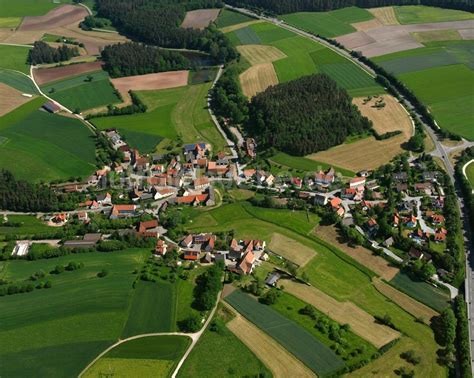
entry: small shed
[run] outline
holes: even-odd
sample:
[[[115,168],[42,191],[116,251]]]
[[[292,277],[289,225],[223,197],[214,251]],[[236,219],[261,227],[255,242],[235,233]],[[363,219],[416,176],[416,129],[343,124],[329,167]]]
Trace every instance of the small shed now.
[[[266,279],[265,284],[269,286],[275,287],[277,283],[280,278],[281,277],[279,273],[275,272],[272,272],[269,277]]]
[[[49,112],[54,114],[55,113],[59,112],[61,109],[57,104],[51,101],[49,101],[42,105],[43,109],[44,109]]]

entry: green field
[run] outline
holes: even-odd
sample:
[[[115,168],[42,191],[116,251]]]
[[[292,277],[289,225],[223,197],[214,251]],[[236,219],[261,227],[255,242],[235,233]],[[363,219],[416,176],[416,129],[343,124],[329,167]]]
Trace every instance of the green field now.
[[[7,262],[0,274],[1,278],[19,281],[27,279],[34,273],[42,269],[46,274],[45,279],[52,281],[52,288],[40,290],[36,289],[31,293],[6,296],[0,299],[2,310],[0,314],[0,339],[9,341],[0,345],[0,360],[10,362],[0,366],[1,376],[45,376],[66,377],[75,376],[104,349],[115,342],[121,334],[128,315],[128,311],[133,292],[132,283],[136,276],[131,271],[140,267],[149,251],[133,249],[112,253],[88,253],[59,257],[54,259],[31,261],[18,260]],[[59,275],[49,274],[57,264],[66,265],[71,261],[85,264],[83,268],[72,272],[66,271]],[[104,268],[110,271],[106,277],[98,278],[96,274]]]
[[[244,44],[264,44],[274,46],[284,53],[287,57],[273,62],[278,79],[280,83],[296,79],[302,76],[318,73],[326,73],[347,90],[351,96],[363,96],[384,93],[383,88],[377,84],[373,78],[360,68],[332,50],[316,42],[269,23],[257,23],[227,34],[235,45]]]
[[[8,70],[4,70],[0,69],[0,82],[8,85],[24,93],[35,94],[39,94],[34,84],[31,79],[27,76],[23,74],[14,71]]]
[[[468,165],[466,169],[466,174],[471,185],[474,189],[474,163],[472,163]]]
[[[440,22],[464,20],[473,19],[474,17],[472,13],[456,10],[439,8],[424,6],[396,6],[394,8],[397,19],[402,24],[412,24],[425,23]]]
[[[2,167],[8,168],[16,177],[32,181],[66,179],[72,176],[76,177],[80,176],[84,177],[90,174],[95,168],[95,146],[92,132],[78,120],[53,114],[38,110],[45,101],[43,97],[31,101],[0,118],[0,136],[7,139],[0,147],[0,161],[2,161]]]
[[[149,377],[156,376],[165,377],[171,374],[179,360],[185,352],[190,343],[190,339],[182,336],[151,336],[125,342],[119,345],[102,357],[91,367],[85,372],[84,377],[99,377],[119,375],[117,376],[125,376]]]
[[[117,95],[113,86],[109,80],[108,74],[104,71],[96,71],[96,72],[84,74],[51,83],[40,88],[51,97],[71,110],[77,110],[81,111],[121,102],[121,100]],[[88,79],[92,78],[92,81],[87,81]]]
[[[5,45],[0,45],[0,68],[14,70],[29,74],[30,68],[29,64],[27,64],[27,59],[30,48],[28,47],[13,46]]]
[[[69,0],[61,0],[57,1],[47,0],[23,0],[15,2],[8,0],[0,0],[0,4],[1,14],[2,17],[11,17],[34,16],[38,16],[46,14],[49,11],[63,4],[67,4],[73,2]]]
[[[112,127],[119,129],[129,144],[143,151],[153,151],[158,143],[163,139],[174,141],[179,135],[185,144],[201,141],[206,141],[212,144],[215,151],[225,149],[225,141],[212,122],[206,106],[206,97],[211,83],[201,84],[178,88],[155,91],[143,91],[137,92],[148,107],[148,112],[127,116],[105,117],[93,119],[93,123],[100,129],[106,129]]]
[[[223,9],[220,13],[216,21],[216,27],[221,28],[238,24],[254,20],[254,19],[237,12],[233,12],[225,9]]]
[[[27,235],[40,235],[46,233],[54,232],[55,229],[46,225],[40,220],[34,216],[26,215],[8,215],[8,221],[14,223],[18,223],[22,224],[18,227],[6,227],[0,226],[0,239],[7,235],[18,235],[22,236]]]
[[[319,375],[324,375],[336,372],[344,366],[343,361],[329,348],[322,343],[306,330],[295,322],[290,320],[268,306],[261,304],[254,298],[237,290],[224,299],[230,304],[241,314],[277,341],[287,350],[294,355],[313,371]]]
[[[412,280],[406,274],[399,272],[390,282],[391,285],[402,291],[439,312],[442,312],[449,304],[450,298],[448,293],[432,286],[425,282]]]
[[[321,35],[330,38],[351,33],[357,30],[350,24],[370,20],[374,18],[371,13],[364,9],[353,7],[350,7],[328,12],[307,12],[293,13],[280,16],[285,22],[300,29],[316,35]]]
[[[212,331],[208,328],[202,336],[197,344],[178,373],[178,377],[183,378],[190,378],[199,377],[203,378],[214,377],[242,377],[261,376],[268,377],[272,374],[249,349],[225,326],[225,321],[216,316],[213,321],[219,323],[219,332]],[[223,353],[219,353],[219,358],[209,358],[209,351],[226,351]]]
[[[0,17],[0,28],[15,28],[21,23],[22,19],[21,17]]]

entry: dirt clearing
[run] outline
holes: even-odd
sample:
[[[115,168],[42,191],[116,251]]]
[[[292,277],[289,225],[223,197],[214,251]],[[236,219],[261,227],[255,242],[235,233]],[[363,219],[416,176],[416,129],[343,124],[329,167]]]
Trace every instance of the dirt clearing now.
[[[281,285],[285,286],[285,291],[312,305],[340,324],[349,324],[352,331],[378,348],[399,337],[400,333],[386,326],[376,323],[374,318],[354,304],[350,302],[340,302],[314,287],[287,280],[281,280]]]
[[[377,290],[390,299],[406,311],[412,315],[417,318],[422,318],[424,322],[428,325],[430,325],[430,319],[435,316],[439,315],[436,311],[394,288],[388,284],[385,283],[381,280],[376,278],[372,281]]]
[[[0,116],[6,114],[27,102],[32,99],[24,96],[23,97],[21,92],[3,83],[0,83]]]
[[[268,88],[269,86],[278,84],[278,78],[272,63],[267,63],[263,64],[260,64],[253,66],[240,75],[240,82],[242,87],[243,93],[246,97],[250,98]]]
[[[275,378],[298,377],[315,377],[314,373],[310,370],[272,338],[241,316],[237,315],[234,319],[227,323],[227,327],[271,370]]]
[[[94,62],[75,64],[51,68],[41,69],[37,69],[33,70],[33,74],[36,81],[38,85],[42,85],[46,83],[85,73],[101,70],[102,65],[101,61]]]
[[[238,24],[232,25],[218,29],[224,33],[228,33],[233,31],[238,30],[251,25],[264,22],[263,20],[252,20],[254,21],[249,21]]]
[[[380,8],[376,8],[368,9],[369,12],[373,14],[374,17],[383,25],[398,25],[399,23],[396,17],[393,7],[378,7]]]
[[[284,53],[277,48],[273,46],[263,45],[243,45],[237,47],[237,50],[248,60],[251,65],[254,65],[273,62],[277,60],[282,59],[287,57]]]
[[[204,29],[219,16],[220,9],[198,9],[200,10],[195,10],[187,12],[182,24],[181,27],[185,28]]]
[[[89,15],[86,9],[80,6],[64,5],[52,10],[43,16],[29,16],[24,18],[19,28],[20,31],[47,30],[67,25],[75,22],[79,22]]]
[[[188,83],[189,71],[185,70],[173,71],[133,76],[111,79],[111,81],[114,86],[121,94],[125,102],[130,102],[131,100],[128,94],[129,90],[155,90],[172,88],[186,86]]]
[[[312,258],[316,256],[316,251],[292,239],[278,233],[274,233],[271,238],[269,246],[270,250],[299,265],[300,267],[306,265]]]
[[[335,246],[361,264],[365,266],[386,280],[389,281],[394,278],[399,271],[399,269],[389,265],[389,264],[386,260],[379,256],[374,255],[370,250],[361,246],[351,247],[349,245],[342,241],[337,229],[333,226],[319,226],[314,230],[317,236]]]

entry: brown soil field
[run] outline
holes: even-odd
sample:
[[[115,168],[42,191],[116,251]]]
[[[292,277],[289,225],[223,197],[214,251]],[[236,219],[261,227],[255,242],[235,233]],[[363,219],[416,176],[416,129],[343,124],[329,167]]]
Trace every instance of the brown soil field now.
[[[396,17],[393,7],[388,6],[390,7],[384,7],[374,8],[368,9],[369,12],[373,14],[376,19],[379,20],[382,25],[398,25],[399,23]]]
[[[315,234],[322,239],[335,246],[361,264],[365,266],[389,282],[399,271],[399,269],[390,265],[386,260],[379,256],[374,255],[370,250],[361,246],[351,247],[341,239],[337,229],[333,226],[318,226],[315,230]]]
[[[128,90],[155,90],[172,88],[186,86],[188,82],[189,71],[182,70],[180,71],[173,71],[133,76],[111,79],[111,81],[114,86],[121,94],[124,100],[129,99]]]
[[[285,290],[289,293],[312,305],[319,310],[323,312],[329,317],[341,324],[349,324],[352,331],[378,348],[399,337],[400,333],[386,326],[376,323],[374,318],[369,314],[351,302],[340,302],[316,288],[288,280],[281,280],[280,284],[284,286]]]
[[[98,61],[86,63],[74,64],[59,67],[38,69],[33,70],[33,74],[36,81],[38,85],[42,85],[46,83],[85,73],[100,70],[103,62]]]
[[[363,98],[354,99],[354,103],[358,106],[362,114],[372,120],[374,129],[380,134],[392,131],[399,130],[403,133],[385,140],[378,141],[373,137],[366,138],[349,144],[343,144],[314,154],[308,155],[310,159],[336,165],[350,170],[357,171],[364,169],[374,169],[383,164],[387,163],[397,155],[403,151],[402,146],[412,135],[412,125],[408,115],[393,96],[383,95],[386,107],[379,109],[371,107],[375,103],[375,99],[373,99],[365,105],[362,104]]]
[[[248,60],[251,65],[263,64],[264,63],[269,63],[287,57],[284,53],[277,48],[273,46],[263,45],[243,45],[237,47],[237,50]]]
[[[249,21],[238,24],[232,25],[226,27],[220,28],[220,31],[224,32],[222,33],[227,33],[246,27],[253,24],[264,22],[263,20],[251,20],[253,21]]]
[[[316,375],[272,338],[241,316],[237,315],[234,319],[227,323],[227,327],[271,370],[275,378],[299,377],[314,377]]]
[[[316,251],[296,241],[281,234],[273,233],[269,245],[270,250],[293,262],[300,266],[300,267],[306,265],[311,259],[317,255]]]
[[[0,116],[6,114],[27,102],[32,99],[24,96],[23,97],[21,92],[3,83],[0,83]]]
[[[80,6],[64,5],[52,10],[43,16],[28,16],[24,18],[18,29],[22,31],[43,30],[47,30],[63,26],[83,20],[88,14],[87,10],[83,7]]]
[[[240,81],[243,93],[246,97],[250,98],[268,88],[269,86],[278,84],[278,78],[275,71],[274,67],[272,63],[267,63],[263,64],[259,64],[251,67],[244,72],[240,76]]]
[[[380,27],[382,26],[382,23],[376,18],[371,20],[350,24],[358,31],[364,31]]]
[[[217,18],[220,12],[220,9],[200,9],[187,12],[182,24],[181,27],[186,28],[204,29],[212,22]]]
[[[430,325],[430,319],[440,314],[429,307],[419,302],[407,295],[399,291],[393,287],[379,279],[373,279],[373,283],[377,290],[412,315],[417,318],[422,318],[424,322],[428,325]]]

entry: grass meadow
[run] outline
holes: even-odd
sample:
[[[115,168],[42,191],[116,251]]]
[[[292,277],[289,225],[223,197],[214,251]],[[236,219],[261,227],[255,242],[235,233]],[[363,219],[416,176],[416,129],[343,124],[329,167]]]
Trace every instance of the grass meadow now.
[[[0,45],[0,68],[14,70],[29,74],[30,68],[29,64],[27,63],[27,59],[30,48],[26,47],[4,45]]]
[[[350,24],[370,20],[375,17],[369,12],[367,10],[355,7],[349,7],[327,12],[307,12],[293,13],[280,16],[285,22],[302,30],[318,35],[330,38],[351,33],[357,30]]]
[[[254,19],[243,14],[223,9],[220,13],[216,21],[216,25],[218,28],[222,28],[242,23],[247,22],[254,20]]]
[[[8,235],[17,235],[21,236],[30,235],[39,235],[43,233],[47,233],[54,232],[54,228],[50,227],[45,224],[40,220],[34,216],[28,215],[9,215],[8,218],[9,221],[15,223],[20,223],[20,227],[8,227],[0,226],[0,239]]]
[[[31,79],[27,76],[17,72],[9,70],[0,69],[0,82],[10,86],[24,93],[37,94],[38,92]]]
[[[469,181],[472,187],[474,188],[474,163],[472,163],[468,165],[466,169],[466,174]]]
[[[32,181],[67,179],[72,176],[76,177],[80,176],[84,177],[90,174],[95,168],[95,146],[92,132],[78,120],[38,110],[45,100],[43,97],[31,101],[0,118],[0,136],[7,139],[0,147],[0,158],[3,167],[8,168],[16,177]]]
[[[63,4],[68,4],[73,2],[69,0],[52,1],[50,0],[23,0],[15,2],[8,0],[0,0],[0,4],[1,14],[2,17],[13,17],[34,16],[38,16],[46,14],[49,11]]]
[[[463,11],[450,9],[446,9],[419,5],[420,6],[398,6],[394,7],[396,16],[400,24],[416,24],[423,23],[442,22],[464,20],[473,19],[474,15],[471,13]]]

